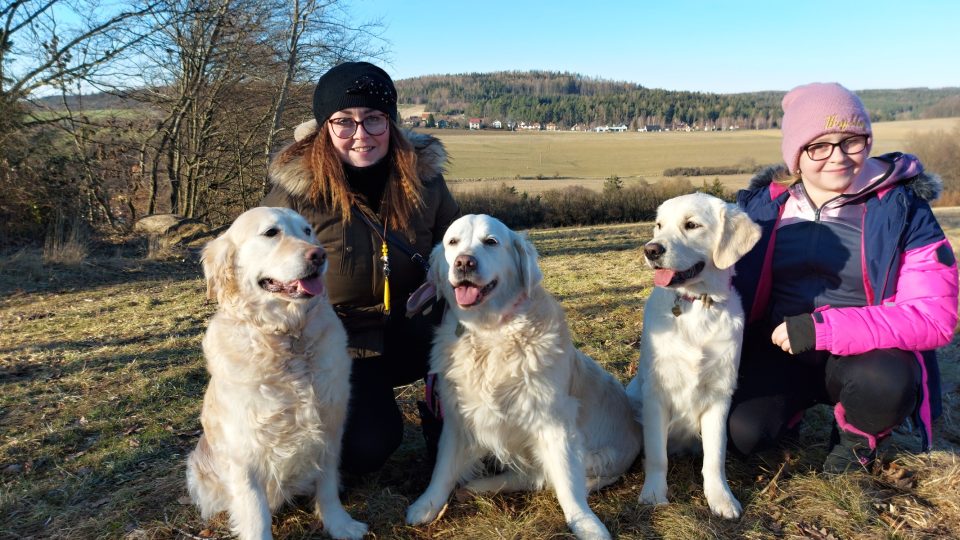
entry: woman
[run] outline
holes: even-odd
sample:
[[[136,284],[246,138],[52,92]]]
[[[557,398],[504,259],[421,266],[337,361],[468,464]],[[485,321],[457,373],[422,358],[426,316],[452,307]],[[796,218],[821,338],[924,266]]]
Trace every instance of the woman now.
[[[405,305],[408,297],[425,279],[423,266],[407,254],[418,253],[425,259],[459,212],[441,174],[447,158],[441,143],[433,137],[402,131],[397,124],[397,94],[392,80],[381,68],[365,62],[346,62],[331,69],[318,80],[313,101],[316,129],[298,129],[298,140],[277,154],[269,169],[274,188],[260,205],[290,207],[308,218],[329,255],[327,283],[329,297],[347,330],[353,362],[350,403],[342,453],[342,469],[359,474],[379,469],[401,442],[403,430],[402,417],[394,396],[394,387],[414,382],[426,375],[432,327],[423,317],[407,319]]]
[[[926,174],[916,156],[898,153],[869,158],[873,140],[869,116],[857,96],[840,85],[814,83],[793,89],[783,98],[782,153],[788,169],[768,170],[753,179],[749,188],[738,193],[738,203],[764,230],[756,247],[738,263],[735,285],[742,296],[747,318],[739,379],[729,419],[730,443],[744,454],[770,443],[798,423],[804,409],[818,403],[833,405],[836,423],[831,448],[823,467],[828,474],[869,466],[893,429],[909,418],[922,427],[924,449],[930,446],[930,423],[940,412],[939,370],[933,350],[950,342],[957,319],[957,269],[952,250],[928,204],[941,193],[940,178]]]

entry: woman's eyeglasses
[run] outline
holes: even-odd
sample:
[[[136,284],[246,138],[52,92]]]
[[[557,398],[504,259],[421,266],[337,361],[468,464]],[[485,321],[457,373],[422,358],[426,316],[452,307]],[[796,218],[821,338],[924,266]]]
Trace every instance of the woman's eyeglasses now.
[[[340,138],[346,139],[352,137],[356,132],[359,124],[352,118],[347,117],[341,118],[330,119],[329,122],[332,126],[334,135]],[[388,120],[386,116],[380,115],[372,115],[363,119],[360,123],[367,134],[373,136],[378,136],[383,134],[388,129]]]
[[[820,161],[825,160],[831,156],[835,148],[839,147],[842,152],[847,155],[857,154],[863,151],[866,147],[869,137],[866,135],[855,135],[844,139],[836,143],[822,142],[807,145],[804,150],[810,159],[816,161]]]

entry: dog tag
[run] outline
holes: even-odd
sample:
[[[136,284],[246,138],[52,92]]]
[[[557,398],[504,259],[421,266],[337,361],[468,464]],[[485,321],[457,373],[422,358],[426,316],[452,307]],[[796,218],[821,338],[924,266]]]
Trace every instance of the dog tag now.
[[[671,309],[672,313],[675,317],[679,317],[682,313],[682,310],[679,304],[675,304]]]

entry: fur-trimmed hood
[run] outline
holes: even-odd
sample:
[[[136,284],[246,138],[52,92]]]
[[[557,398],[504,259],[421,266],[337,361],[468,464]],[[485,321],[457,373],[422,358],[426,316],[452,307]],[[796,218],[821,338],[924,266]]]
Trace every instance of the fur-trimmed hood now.
[[[922,199],[931,202],[939,198],[943,190],[943,183],[939,175],[925,171],[918,158],[913,155],[896,152],[879,156],[871,159],[881,170],[885,170],[881,179],[866,188],[863,194],[891,187],[896,184],[902,184]],[[747,189],[752,190],[768,186],[773,182],[790,174],[784,164],[766,166],[753,176],[750,181]]]
[[[269,167],[269,175],[272,182],[283,188],[295,197],[304,197],[308,196],[311,179],[308,170],[303,164],[302,159],[312,139],[307,139],[317,131],[317,120],[310,120],[299,125],[294,131],[295,141],[280,151]],[[448,160],[448,155],[442,142],[435,137],[405,129],[404,134],[414,147],[417,157],[417,172],[422,181],[426,182],[444,173]]]

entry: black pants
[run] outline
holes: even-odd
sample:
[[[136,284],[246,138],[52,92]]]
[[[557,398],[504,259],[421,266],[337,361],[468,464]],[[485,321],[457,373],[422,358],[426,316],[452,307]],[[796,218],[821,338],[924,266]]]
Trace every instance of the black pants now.
[[[771,445],[779,438],[798,413],[815,404],[844,405],[847,422],[863,432],[875,434],[899,425],[915,410],[921,398],[922,374],[914,353],[895,349],[876,350],[853,356],[835,356],[823,351],[812,351],[796,355],[787,354],[771,343],[768,332],[760,331],[748,336],[742,353],[737,388],[734,394],[728,421],[728,435],[731,448],[745,455]]]
[[[346,427],[344,434],[341,455],[341,469],[354,474],[362,474],[378,470],[401,444],[403,435],[403,417],[394,396],[394,388],[417,381],[425,376],[428,368],[430,336],[420,335],[405,322],[387,327],[385,355],[353,359],[350,384],[351,388]]]

